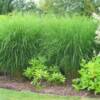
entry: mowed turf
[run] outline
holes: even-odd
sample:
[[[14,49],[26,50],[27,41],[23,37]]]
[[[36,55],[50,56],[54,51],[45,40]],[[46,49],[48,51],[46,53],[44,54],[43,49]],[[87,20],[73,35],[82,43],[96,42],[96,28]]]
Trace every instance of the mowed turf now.
[[[65,97],[67,96],[63,97],[65,96],[59,96],[49,95],[39,94],[28,92],[19,92],[11,90],[4,89],[0,89],[0,100],[80,100],[79,97],[75,97],[71,98],[72,97]]]
[[[55,95],[57,96],[51,95],[39,94],[28,92],[21,92],[10,90],[4,89],[0,89],[0,100],[100,100],[100,99],[95,99],[89,98],[91,99],[87,98],[77,97],[61,96],[59,96]]]

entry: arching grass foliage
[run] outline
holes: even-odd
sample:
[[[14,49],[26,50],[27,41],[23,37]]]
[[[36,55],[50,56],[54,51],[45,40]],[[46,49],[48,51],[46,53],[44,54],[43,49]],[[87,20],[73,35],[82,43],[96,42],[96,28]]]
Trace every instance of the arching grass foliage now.
[[[11,74],[12,75],[16,73],[17,74],[23,71],[23,69],[27,67],[28,63],[28,62],[31,58],[36,57],[40,55],[46,57],[48,66],[49,65],[56,65],[60,67],[61,71],[65,74],[69,72],[75,72],[78,68],[79,70],[80,62],[81,58],[85,57],[89,57],[92,53],[93,47],[93,43],[96,27],[96,23],[94,23],[92,19],[82,16],[75,16],[70,18],[68,17],[59,17],[59,18],[52,16],[46,16],[42,17],[31,15],[15,15],[13,16],[0,16],[0,67],[3,72],[6,72]]]

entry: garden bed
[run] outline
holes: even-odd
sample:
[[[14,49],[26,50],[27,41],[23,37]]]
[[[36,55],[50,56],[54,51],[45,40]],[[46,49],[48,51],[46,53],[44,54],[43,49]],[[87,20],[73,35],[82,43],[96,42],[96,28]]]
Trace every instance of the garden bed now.
[[[83,91],[79,92],[74,90],[70,84],[68,84],[64,86],[48,86],[40,89],[36,89],[33,85],[29,84],[31,83],[27,81],[18,81],[12,80],[6,77],[2,76],[0,76],[0,88],[10,89],[18,91],[28,91],[36,93],[49,94],[51,94],[63,96],[75,96],[90,97],[100,97],[100,95],[95,95],[88,93],[90,92]]]

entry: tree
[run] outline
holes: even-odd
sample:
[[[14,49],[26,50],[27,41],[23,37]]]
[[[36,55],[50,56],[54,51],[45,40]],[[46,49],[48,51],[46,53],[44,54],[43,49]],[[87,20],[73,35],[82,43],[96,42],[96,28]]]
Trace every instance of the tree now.
[[[36,7],[34,1],[35,0],[14,0],[12,4],[15,11],[22,11],[20,12],[32,10],[34,11],[35,8],[36,10]]]
[[[94,3],[93,5],[93,1],[89,0],[84,0],[84,12],[86,15],[90,15],[94,12],[96,12],[96,9]]]
[[[65,15],[67,13],[77,13],[81,14],[90,15],[93,13],[91,12],[96,12],[96,6],[99,1],[100,3],[100,1],[96,0],[39,0],[39,7],[43,12],[46,11],[52,11],[53,13],[61,15]]]
[[[38,4],[39,4],[38,8],[44,11],[49,11],[47,12],[51,11],[56,14],[63,15],[67,13],[73,13],[74,12],[78,13],[82,11],[84,6],[83,5],[83,1],[85,0],[37,0],[39,1]]]
[[[12,11],[12,5],[11,4],[13,0],[0,0],[0,14],[5,14]]]

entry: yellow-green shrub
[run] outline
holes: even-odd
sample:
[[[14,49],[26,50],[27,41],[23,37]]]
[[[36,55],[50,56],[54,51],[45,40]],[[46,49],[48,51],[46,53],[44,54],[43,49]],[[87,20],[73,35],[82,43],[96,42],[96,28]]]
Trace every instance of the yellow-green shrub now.
[[[93,59],[88,62],[83,61],[82,66],[82,68],[79,72],[80,77],[77,79],[73,80],[73,85],[75,89],[80,90],[84,90],[93,91],[96,93],[94,94],[99,93],[100,93],[100,57],[94,57]]]

